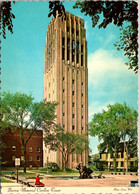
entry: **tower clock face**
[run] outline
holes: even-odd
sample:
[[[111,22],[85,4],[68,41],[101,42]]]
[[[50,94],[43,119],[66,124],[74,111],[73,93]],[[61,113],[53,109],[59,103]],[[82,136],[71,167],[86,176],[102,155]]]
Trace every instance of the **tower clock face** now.
[[[73,55],[80,53],[79,52],[79,46],[73,39],[70,43],[69,41],[68,47],[68,51],[69,49]]]

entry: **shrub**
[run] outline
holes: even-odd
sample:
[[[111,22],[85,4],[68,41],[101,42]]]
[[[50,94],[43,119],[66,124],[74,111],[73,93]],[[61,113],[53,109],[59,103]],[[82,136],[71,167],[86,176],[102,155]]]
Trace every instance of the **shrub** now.
[[[74,170],[69,168],[66,168],[66,172],[72,173],[76,173],[77,171]]]
[[[130,166],[129,171],[133,172],[137,172],[137,169],[139,169],[135,166]]]
[[[97,167],[94,165],[90,165],[88,166],[91,170],[95,171],[98,171]]]
[[[51,169],[53,171],[58,171],[59,169],[59,165],[58,167],[57,163],[51,162],[49,163],[48,164],[48,169]],[[46,165],[46,169],[47,171],[47,167]]]

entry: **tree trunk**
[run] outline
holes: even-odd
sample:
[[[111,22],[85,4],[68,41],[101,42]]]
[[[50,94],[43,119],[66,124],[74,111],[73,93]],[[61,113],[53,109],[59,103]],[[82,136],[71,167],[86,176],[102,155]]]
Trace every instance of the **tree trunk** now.
[[[116,148],[115,146],[114,157],[114,169],[116,172]]]
[[[67,169],[68,165],[68,153],[65,158],[65,171]]]
[[[23,149],[23,154],[24,158],[23,163],[24,169],[24,173],[26,173],[26,146],[24,146]]]
[[[126,143],[125,142],[126,150],[126,172],[128,172],[128,152]]]
[[[127,172],[126,166],[125,168],[125,157],[126,157],[125,152],[126,151],[125,148],[125,136],[124,139],[124,172],[125,170],[126,169]]]

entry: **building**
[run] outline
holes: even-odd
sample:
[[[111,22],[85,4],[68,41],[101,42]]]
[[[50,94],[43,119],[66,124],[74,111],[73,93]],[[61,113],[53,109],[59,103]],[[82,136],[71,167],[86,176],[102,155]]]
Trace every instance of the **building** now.
[[[126,161],[127,155],[126,151],[125,153],[124,150],[124,144],[122,143],[120,143],[120,146],[118,150],[117,149],[116,158],[116,169],[119,170],[124,171],[126,170],[126,166],[129,170],[134,171],[138,170],[137,169],[137,156],[134,155],[136,154],[130,154],[128,161],[128,165],[127,163],[127,159]],[[100,160],[96,162],[98,167],[102,168],[103,169],[108,169],[113,170],[114,168],[114,154],[110,154],[107,149],[106,146],[103,151],[100,154]]]
[[[74,133],[83,134],[87,131],[88,117],[88,79],[87,56],[87,51],[86,32],[84,26],[84,20],[76,16],[66,12],[66,17],[62,16],[60,18],[57,12],[56,18],[52,18],[47,30],[46,42],[45,49],[45,60],[44,83],[44,98],[48,101],[54,101],[58,102],[58,106],[56,112],[57,116],[56,123],[61,125],[66,131]],[[44,165],[46,165],[47,160],[51,162],[56,162],[61,168],[62,164],[62,157],[60,153],[52,151],[45,147],[44,150]],[[74,154],[70,156],[68,167],[72,168],[75,163],[82,162],[87,165],[88,161],[88,151],[84,151],[83,155],[78,155]]]
[[[6,146],[1,155],[2,157],[2,167],[15,167],[15,158],[20,158],[20,167],[23,167],[23,163],[24,157],[22,151],[21,139],[18,130],[14,131],[14,132],[9,128],[6,132],[2,137],[2,141]],[[33,134],[29,141],[28,141],[26,149],[26,166],[29,167],[42,167],[43,165],[43,131],[41,130],[36,130]],[[26,130],[26,134],[24,136],[25,140],[27,138],[30,133],[30,129]]]

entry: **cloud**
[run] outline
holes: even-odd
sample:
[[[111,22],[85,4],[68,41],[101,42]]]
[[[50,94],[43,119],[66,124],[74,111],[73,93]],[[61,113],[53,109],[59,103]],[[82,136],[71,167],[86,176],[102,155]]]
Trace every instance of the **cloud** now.
[[[137,77],[132,70],[128,70],[128,68],[125,64],[125,58],[122,54],[117,51],[113,50],[106,50],[101,48],[96,51],[97,52],[91,53],[88,57],[88,80],[89,86],[88,84],[89,96],[89,120],[91,119],[93,114],[97,113],[102,111],[102,109],[106,109],[107,105],[110,104],[119,103],[123,103],[123,101],[132,102],[136,95],[137,85]],[[134,102],[131,104],[130,105],[134,104]]]
[[[129,68],[123,64],[125,64],[125,59],[122,55],[120,56],[116,53],[119,51],[110,50],[98,49],[96,52],[92,53],[88,56],[88,70],[89,68],[88,74],[89,84],[94,86],[97,87],[104,83],[105,85],[105,83],[110,81],[110,84],[112,84],[116,87],[118,83],[118,88],[120,88],[122,84],[122,90],[123,89],[130,90],[128,81],[131,81],[128,79],[134,75],[133,71],[127,69]],[[121,80],[122,78],[122,82]]]
[[[100,113],[104,110],[107,111],[107,105],[111,104],[112,106],[114,103],[114,101],[109,101],[104,103],[100,101],[92,101],[92,102],[89,107],[89,121],[93,120],[92,119],[92,116],[95,114]]]

